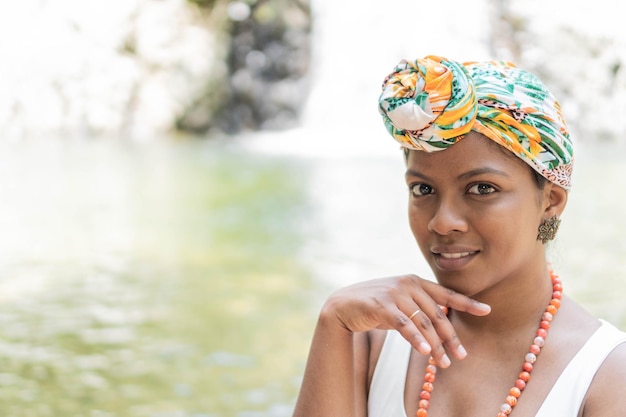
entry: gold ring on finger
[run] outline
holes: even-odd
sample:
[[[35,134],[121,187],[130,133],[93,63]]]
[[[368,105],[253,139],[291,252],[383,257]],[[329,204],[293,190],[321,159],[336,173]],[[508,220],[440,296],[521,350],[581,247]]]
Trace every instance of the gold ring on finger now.
[[[417,310],[409,316],[409,320],[412,320],[414,316],[415,317],[421,310],[422,309],[419,309]]]

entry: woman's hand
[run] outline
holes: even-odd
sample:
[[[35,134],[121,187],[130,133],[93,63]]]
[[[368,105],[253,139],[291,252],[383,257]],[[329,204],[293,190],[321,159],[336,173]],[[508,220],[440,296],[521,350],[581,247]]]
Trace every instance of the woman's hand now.
[[[322,314],[329,318],[335,317],[349,332],[359,332],[374,329],[395,329],[422,354],[431,354],[437,365],[444,368],[450,366],[450,360],[446,354],[446,350],[457,359],[463,359],[467,354],[456,334],[455,330],[440,305],[478,316],[488,315],[491,307],[433,282],[414,275],[405,275],[362,282],[340,289],[330,296],[322,310]]]

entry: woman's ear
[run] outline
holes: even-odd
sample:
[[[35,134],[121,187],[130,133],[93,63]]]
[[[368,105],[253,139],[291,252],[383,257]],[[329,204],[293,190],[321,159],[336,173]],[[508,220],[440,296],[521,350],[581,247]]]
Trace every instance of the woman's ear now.
[[[543,192],[544,200],[544,218],[548,218],[555,216],[560,217],[564,210],[568,199],[568,191],[561,187],[553,183],[550,182],[545,185]]]

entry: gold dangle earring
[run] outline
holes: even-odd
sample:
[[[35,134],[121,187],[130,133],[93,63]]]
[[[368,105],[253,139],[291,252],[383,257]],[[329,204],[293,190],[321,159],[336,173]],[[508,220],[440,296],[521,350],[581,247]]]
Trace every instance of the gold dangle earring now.
[[[537,236],[537,240],[540,240],[544,244],[549,241],[554,239],[558,230],[561,220],[555,215],[550,218],[543,220],[542,224],[539,227],[539,231]]]

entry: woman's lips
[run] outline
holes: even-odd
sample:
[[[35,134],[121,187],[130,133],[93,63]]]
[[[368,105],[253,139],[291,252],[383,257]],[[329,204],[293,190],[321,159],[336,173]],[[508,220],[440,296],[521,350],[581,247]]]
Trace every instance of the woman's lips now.
[[[474,257],[480,252],[477,250],[432,250],[436,264],[440,268],[448,271],[461,269],[474,259]]]
[[[447,259],[456,259],[471,255],[473,253],[471,252],[460,252],[456,253],[440,253],[439,255]]]

